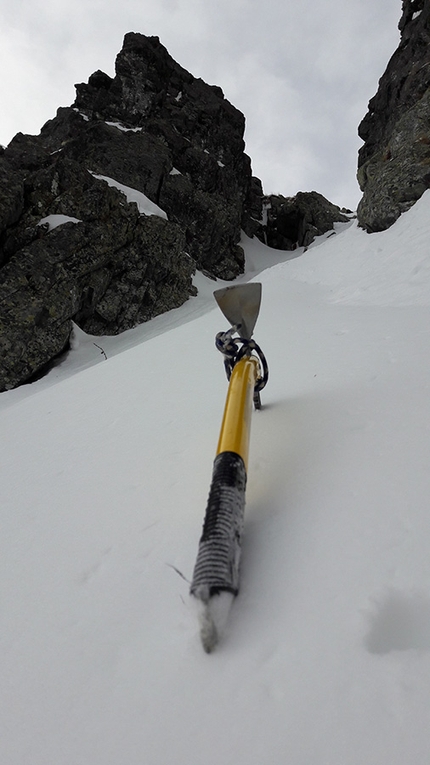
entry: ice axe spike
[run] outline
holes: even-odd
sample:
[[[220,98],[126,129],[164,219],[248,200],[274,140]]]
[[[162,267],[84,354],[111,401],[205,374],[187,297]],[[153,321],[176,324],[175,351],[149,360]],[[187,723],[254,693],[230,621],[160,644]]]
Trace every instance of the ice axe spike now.
[[[241,285],[235,285],[223,288],[215,291],[214,295],[219,307],[231,325],[237,327],[239,335],[247,339],[251,339],[256,321],[258,317],[261,301],[261,296],[262,288],[261,283],[248,283]]]

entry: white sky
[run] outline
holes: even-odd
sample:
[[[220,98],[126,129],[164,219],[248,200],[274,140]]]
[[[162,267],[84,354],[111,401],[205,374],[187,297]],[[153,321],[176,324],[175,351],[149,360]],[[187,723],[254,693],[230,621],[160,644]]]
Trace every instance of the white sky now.
[[[377,83],[400,39],[397,24],[401,14],[401,0],[219,0],[85,0],[0,0],[0,143],[6,145],[18,131],[37,134],[44,123],[55,115],[57,107],[70,105],[75,97],[74,83],[85,81],[97,68],[114,75],[114,62],[126,31],[158,36],[174,58],[195,76],[222,87],[227,98],[245,114],[247,153],[252,157],[253,173],[262,179],[265,192],[292,195],[299,191],[317,190],[341,206],[355,207],[361,195],[355,179],[357,152],[361,144],[356,130],[377,87]]]

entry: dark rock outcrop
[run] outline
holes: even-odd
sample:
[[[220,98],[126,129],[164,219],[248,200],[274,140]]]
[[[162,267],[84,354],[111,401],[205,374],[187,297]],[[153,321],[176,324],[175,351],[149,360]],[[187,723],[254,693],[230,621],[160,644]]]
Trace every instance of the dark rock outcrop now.
[[[0,155],[0,392],[28,380],[67,346],[73,320],[91,334],[116,334],[183,303],[195,291],[191,278],[197,266],[214,276],[231,279],[243,271],[244,255],[239,243],[241,225],[250,230],[252,213],[258,213],[258,199],[253,198],[250,160],[244,153],[244,116],[224,98],[222,90],[199,81],[173,61],[158,39],[132,33],[125,36],[123,49],[117,57],[115,78],[96,71],[86,84],[77,85],[77,99],[72,107],[59,109],[55,118],[44,125],[39,136],[17,135]],[[142,214],[135,203],[129,203],[126,196],[97,176],[107,177],[142,194],[165,211],[166,217]],[[42,221],[52,216],[65,216],[56,227]]]
[[[369,232],[384,230],[394,223],[401,213],[409,209],[430,185],[430,4],[425,0],[403,0],[403,12],[399,25],[401,40],[398,48],[390,60],[386,70],[380,80],[377,94],[369,101],[369,110],[359,127],[359,134],[365,143],[359,152],[358,167],[358,180],[364,195],[357,210],[359,224]]]
[[[243,252],[239,246],[241,224],[246,223],[245,208],[251,182],[251,163],[244,151],[245,116],[224,98],[221,88],[209,85],[194,77],[175,62],[157,38],[130,33],[124,38],[124,45],[116,60],[116,76],[112,79],[100,71],[91,76],[88,83],[77,85],[77,96],[74,107],[91,121],[116,122],[117,127],[110,126],[110,131],[117,130],[118,158],[108,172],[115,172],[116,179],[145,193],[165,210],[169,217],[185,230],[188,249],[198,268],[204,268],[215,276],[230,280],[243,271],[244,261]],[[87,135],[89,159],[106,167],[106,154],[96,141]],[[124,133],[122,125],[137,131]],[[140,160],[135,160],[137,146]],[[81,145],[75,149],[81,153]]]
[[[280,195],[272,195],[263,199],[264,216],[262,225],[256,232],[257,237],[271,247],[283,250],[293,250],[299,247],[307,247],[316,237],[325,233],[333,228],[335,222],[348,222],[349,218],[341,211],[339,207],[331,203],[319,193],[313,192],[299,192],[293,197],[284,197]]]
[[[141,216],[136,205],[127,203],[123,194],[103,181],[95,179],[77,163],[69,160],[47,168],[34,179],[25,181],[27,207],[20,231],[11,230],[4,243],[9,259],[0,271],[0,389],[5,390],[29,379],[67,346],[73,320],[86,331],[96,334],[116,334],[185,301],[192,290],[191,280],[194,264],[185,249],[185,237],[179,226],[156,216]],[[64,215],[66,222],[49,231],[49,224],[40,225],[39,205],[46,209],[46,198],[50,199],[50,215]],[[76,219],[80,222],[67,222],[67,217]]]

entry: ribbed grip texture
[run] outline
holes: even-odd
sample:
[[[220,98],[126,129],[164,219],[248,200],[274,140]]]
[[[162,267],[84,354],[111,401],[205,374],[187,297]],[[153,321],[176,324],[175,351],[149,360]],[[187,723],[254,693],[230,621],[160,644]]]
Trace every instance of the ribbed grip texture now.
[[[243,459],[235,452],[222,452],[215,458],[212,480],[201,538],[190,591],[194,595],[206,603],[211,596],[223,591],[229,591],[236,595],[239,588],[239,571],[245,500],[246,480],[246,471]]]

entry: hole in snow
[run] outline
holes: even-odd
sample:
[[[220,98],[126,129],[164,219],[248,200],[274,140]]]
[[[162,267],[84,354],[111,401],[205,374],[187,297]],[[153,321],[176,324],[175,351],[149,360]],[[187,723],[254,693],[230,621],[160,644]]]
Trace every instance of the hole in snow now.
[[[430,600],[425,594],[414,594],[408,595],[392,591],[384,600],[377,604],[375,612],[371,618],[371,627],[366,639],[366,646],[370,653],[383,654],[393,651],[416,649],[414,650],[430,650]]]

